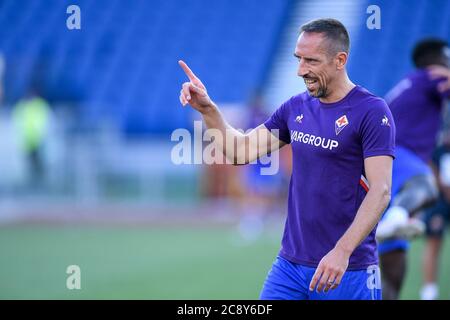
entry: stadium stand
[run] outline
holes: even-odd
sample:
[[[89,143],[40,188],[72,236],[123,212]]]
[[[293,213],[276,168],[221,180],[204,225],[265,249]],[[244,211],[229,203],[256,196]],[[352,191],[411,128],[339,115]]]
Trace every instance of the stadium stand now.
[[[180,2],[163,0],[137,1],[104,0],[71,2],[58,0],[44,1],[25,0],[21,1],[7,0],[0,3],[0,49],[5,55],[8,67],[5,82],[7,90],[6,102],[12,103],[24,95],[30,83],[39,83],[46,96],[51,102],[70,101],[80,102],[80,120],[89,127],[107,118],[112,121],[126,133],[167,133],[178,127],[190,127],[188,112],[178,112],[178,84],[185,79],[177,64],[179,58],[185,59],[202,77],[215,101],[229,103],[246,101],[249,92],[263,80],[275,47],[284,19],[293,0],[273,1],[268,0],[214,1],[191,0],[180,8]],[[66,25],[66,7],[76,3],[81,9],[81,30],[67,30]]]
[[[349,75],[353,81],[367,88],[375,94],[383,96],[407,73],[413,69],[410,53],[415,43],[420,39],[426,37],[439,37],[450,40],[450,2],[445,0],[428,1],[424,0],[410,1],[400,1],[378,0],[376,1],[367,1],[366,8],[370,5],[379,5],[381,12],[381,30],[369,30],[366,26],[367,14],[361,21],[361,27],[357,38],[353,40],[353,45],[351,51],[351,57],[349,61]]]

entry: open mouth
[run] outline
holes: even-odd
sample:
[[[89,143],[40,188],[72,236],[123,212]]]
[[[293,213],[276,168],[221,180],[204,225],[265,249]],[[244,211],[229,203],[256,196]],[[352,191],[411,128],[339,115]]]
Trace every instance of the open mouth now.
[[[304,81],[308,89],[309,89],[315,86],[317,83],[318,82],[317,79],[311,78],[305,78]]]

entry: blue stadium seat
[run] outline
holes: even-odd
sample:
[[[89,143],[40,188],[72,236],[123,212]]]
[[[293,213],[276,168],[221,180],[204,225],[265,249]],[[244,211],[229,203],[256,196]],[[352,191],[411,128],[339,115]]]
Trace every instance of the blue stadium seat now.
[[[370,5],[378,5],[381,10],[381,30],[370,30],[366,28],[366,16],[362,16],[358,38],[353,40],[353,45],[351,49],[351,58],[349,62],[349,74],[354,81],[364,86],[374,93],[383,96],[407,73],[414,69],[410,57],[413,46],[419,40],[425,37],[439,37],[450,41],[450,2],[445,0],[427,1],[428,0],[404,1],[374,0],[376,1],[366,1],[366,7]]]
[[[183,58],[197,71],[207,85],[215,100],[219,102],[241,102],[246,100],[248,92],[259,84],[272,54],[280,26],[285,23],[284,17],[292,0],[188,0],[144,0],[128,1],[114,0],[76,1],[81,9],[81,30],[68,30],[65,26],[67,17],[66,8],[73,2],[56,0],[43,1],[25,0],[5,0],[0,3],[0,49],[5,55],[8,63],[7,84],[7,100],[12,103],[26,92],[29,79],[35,76],[34,65],[45,62],[45,73],[42,77],[48,98],[52,101],[71,99],[75,90],[82,98],[82,122],[95,123],[102,117],[111,117],[128,133],[167,133],[178,127],[190,127],[191,111],[180,111],[178,99],[180,84],[186,79],[176,63],[178,59]]]

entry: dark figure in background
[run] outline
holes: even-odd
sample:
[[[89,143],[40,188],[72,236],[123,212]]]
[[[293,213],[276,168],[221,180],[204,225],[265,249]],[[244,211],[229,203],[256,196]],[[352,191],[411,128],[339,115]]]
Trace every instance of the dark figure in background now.
[[[438,39],[426,39],[418,43],[414,48],[412,58],[417,69],[402,80],[387,94],[386,99],[394,118],[397,130],[396,135],[396,159],[393,165],[392,188],[392,196],[390,206],[378,225],[377,236],[383,283],[383,299],[398,299],[406,272],[407,262],[408,239],[423,234],[425,227],[423,222],[413,216],[426,207],[432,205],[437,198],[438,192],[437,186],[429,164],[432,153],[436,145],[436,139],[442,123],[442,112],[445,101],[450,95],[448,84],[450,77],[449,67],[450,63],[450,48],[446,42]]]
[[[422,300],[434,300],[439,298],[438,271],[439,257],[443,241],[445,229],[448,224],[450,215],[450,129],[447,128],[443,133],[443,142],[433,153],[431,166],[439,188],[439,198],[434,206],[425,211],[426,235],[426,242],[423,257],[423,285],[420,294]]]

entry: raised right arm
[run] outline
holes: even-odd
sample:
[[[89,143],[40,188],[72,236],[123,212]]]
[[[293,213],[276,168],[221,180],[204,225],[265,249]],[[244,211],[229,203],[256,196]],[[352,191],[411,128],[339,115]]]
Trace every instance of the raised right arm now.
[[[279,149],[287,143],[279,139],[273,134],[262,124],[248,133],[245,134],[237,130],[227,123],[216,104],[208,96],[206,88],[200,80],[184,62],[180,60],[179,63],[189,79],[189,82],[183,83],[180,93],[180,101],[183,106],[190,104],[193,108],[201,113],[204,121],[207,128],[219,130],[223,139],[216,139],[215,142],[229,161],[235,165],[240,165],[249,163],[264,155]]]

